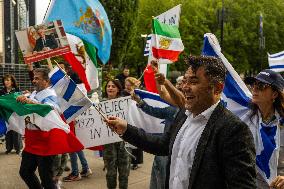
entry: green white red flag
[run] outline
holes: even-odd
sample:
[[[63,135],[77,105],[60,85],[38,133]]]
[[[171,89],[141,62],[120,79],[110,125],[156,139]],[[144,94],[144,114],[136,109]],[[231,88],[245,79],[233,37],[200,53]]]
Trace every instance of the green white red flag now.
[[[43,156],[60,154],[79,151],[84,148],[80,141],[76,137],[70,130],[68,125],[63,121],[57,112],[53,110],[51,106],[44,104],[23,104],[16,101],[16,99],[19,94],[16,93],[0,96],[0,118],[5,120],[6,124],[7,130],[14,130],[20,133],[25,133],[25,148],[24,150],[30,153]]]
[[[177,61],[180,53],[184,50],[184,46],[181,39],[180,33],[178,29],[178,26],[174,25],[163,24],[156,19],[152,19],[152,27],[153,31],[152,40],[151,45],[152,43],[152,51],[153,57],[154,57],[161,60],[161,59],[165,59],[169,61],[169,62],[173,62]]]

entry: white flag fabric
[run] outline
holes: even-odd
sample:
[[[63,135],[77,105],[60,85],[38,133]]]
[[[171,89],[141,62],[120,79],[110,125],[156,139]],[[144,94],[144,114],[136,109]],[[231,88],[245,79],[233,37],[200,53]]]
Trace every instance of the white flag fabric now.
[[[268,60],[270,69],[276,72],[283,72],[284,70],[284,51],[274,54],[268,54]]]
[[[99,87],[98,70],[86,52],[85,54],[86,62],[85,69],[86,77],[91,89],[92,90],[96,89]],[[81,47],[83,44],[83,43],[81,39],[73,35],[67,33],[67,37],[70,45],[71,51],[76,55],[78,54],[77,46]],[[76,57],[79,61],[82,61],[80,57],[76,56]]]
[[[222,101],[226,107],[230,110],[248,125],[254,137],[254,141],[256,148],[256,159],[257,171],[269,185],[277,175],[277,168],[279,152],[280,141],[279,120],[280,122],[279,114],[276,113],[276,121],[266,126],[262,121],[260,115],[251,118],[251,114],[249,106],[252,96],[250,92],[235,70],[222,53],[217,39],[214,34],[204,34],[204,45],[202,53],[204,55],[219,57],[222,61],[228,71],[226,77],[225,85],[222,96]]]
[[[179,26],[180,15],[181,11],[181,4],[178,5],[161,14],[155,17],[155,19],[157,19],[162,23],[170,25],[174,25]],[[168,63],[170,63],[172,62],[166,59],[161,59],[160,61],[159,59],[160,69],[160,73],[163,73],[166,77],[167,75],[167,71]],[[148,57],[148,65],[152,60],[156,60],[155,59],[152,55],[152,49],[151,51],[152,45],[152,44],[149,46],[150,50]]]
[[[60,68],[56,67],[49,73],[50,80],[52,85],[52,87],[55,91],[59,99],[59,105],[61,109],[63,115],[67,123],[69,123],[75,119],[78,116],[90,107],[92,106],[92,102],[91,101],[77,86]]]
[[[144,56],[149,56],[151,53],[151,34],[149,34],[148,36],[147,34],[146,41],[146,42],[144,50]]]
[[[128,115],[128,123],[139,128],[140,128],[149,133],[156,134],[160,134],[164,132],[165,122],[165,120],[154,117],[144,112],[139,108],[137,106],[135,101],[133,101],[129,104]],[[147,91],[135,89],[135,94],[139,95],[140,98],[144,100],[147,104],[153,107],[165,108],[166,107],[170,105],[165,102],[165,101],[161,99],[159,95]]]

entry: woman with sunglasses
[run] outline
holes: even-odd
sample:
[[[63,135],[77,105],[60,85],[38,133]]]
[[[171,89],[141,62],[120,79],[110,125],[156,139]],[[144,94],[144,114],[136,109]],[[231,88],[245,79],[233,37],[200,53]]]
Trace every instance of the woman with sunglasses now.
[[[240,118],[249,126],[254,138],[256,148],[257,180],[257,188],[262,189],[269,189],[270,187],[267,183],[265,178],[274,178],[278,180],[280,178],[269,170],[269,165],[277,165],[278,161],[279,152],[280,146],[280,121],[284,116],[284,80],[280,74],[268,69],[262,71],[255,77],[246,79],[246,83],[250,86],[252,94],[251,106],[249,111],[243,116]],[[279,189],[284,187],[275,185],[274,183],[279,184],[280,182],[273,182],[269,179],[271,186]],[[263,148],[269,149],[265,151],[266,152],[270,152],[270,154],[264,154]],[[268,158],[272,156],[277,158]]]

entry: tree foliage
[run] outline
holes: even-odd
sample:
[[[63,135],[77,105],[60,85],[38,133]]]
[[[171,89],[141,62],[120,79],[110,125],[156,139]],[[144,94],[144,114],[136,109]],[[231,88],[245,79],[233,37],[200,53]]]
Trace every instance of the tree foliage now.
[[[103,0],[102,2],[105,7],[111,22],[113,30],[113,43],[111,57],[111,61],[115,67],[124,63],[140,74],[143,69],[146,65],[146,60],[143,56],[143,39],[140,34],[147,34],[151,33],[151,22],[152,16],[156,16],[162,13],[176,5],[182,4],[181,18],[179,26],[183,42],[185,46],[185,50],[182,56],[192,54],[198,56],[201,52],[204,34],[209,32],[215,34],[219,41],[221,37],[220,20],[220,14],[222,6],[222,0],[190,0],[169,0],[165,1],[157,0],[112,0],[114,1]],[[224,23],[224,37],[222,49],[223,53],[236,70],[243,73],[256,72],[268,67],[267,58],[267,52],[274,53],[284,50],[284,45],[283,41],[284,37],[284,0],[225,0],[223,5],[225,10]],[[261,13],[263,16],[263,29],[266,41],[266,47],[263,53],[264,63],[260,66],[261,56],[259,48],[259,17]],[[186,66],[180,61],[170,66],[171,70],[184,70]]]
[[[136,24],[139,5],[139,0],[111,0],[113,1],[105,0],[100,0],[105,9],[108,15],[108,16],[112,29],[113,36],[112,34],[113,41],[111,50],[110,63],[116,66],[120,66],[125,63],[124,59],[128,54],[131,50],[129,50],[133,48],[132,43],[136,29]]]

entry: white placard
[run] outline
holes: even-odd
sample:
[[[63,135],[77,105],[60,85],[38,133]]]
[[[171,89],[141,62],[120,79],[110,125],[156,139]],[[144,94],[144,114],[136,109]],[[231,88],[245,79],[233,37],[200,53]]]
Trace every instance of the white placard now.
[[[179,26],[180,15],[181,9],[181,4],[178,5],[161,14],[156,17],[155,18],[159,20],[162,23],[170,25],[175,25]]]
[[[102,116],[100,115],[94,107],[92,107],[86,111],[76,118],[75,131],[76,135],[81,142],[84,146],[86,148],[107,144],[122,141],[120,137],[109,129],[103,120]],[[104,101],[96,105],[101,112],[107,116],[115,116],[127,120],[128,116],[128,103],[130,103],[131,97],[129,96],[127,97],[123,97],[111,100]]]

